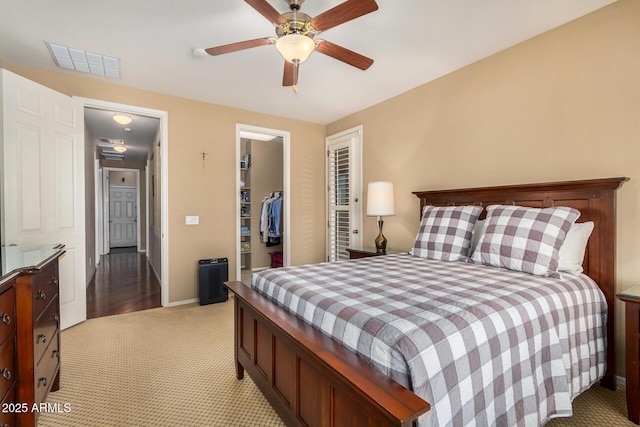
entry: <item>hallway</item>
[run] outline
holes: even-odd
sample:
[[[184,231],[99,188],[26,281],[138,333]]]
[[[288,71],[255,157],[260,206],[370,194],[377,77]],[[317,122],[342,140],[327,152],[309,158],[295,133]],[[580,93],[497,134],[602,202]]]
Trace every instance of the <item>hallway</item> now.
[[[103,256],[95,274],[87,289],[87,319],[100,317],[161,307],[161,288],[159,283],[148,264],[145,254],[136,252],[134,248],[113,248],[110,254]]]

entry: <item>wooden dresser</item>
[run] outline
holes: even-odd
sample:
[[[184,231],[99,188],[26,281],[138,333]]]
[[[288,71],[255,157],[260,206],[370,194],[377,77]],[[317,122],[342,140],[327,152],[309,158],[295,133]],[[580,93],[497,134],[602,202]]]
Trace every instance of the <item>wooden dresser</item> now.
[[[40,261],[34,266],[17,268],[7,275],[3,276],[0,285],[0,394],[4,397],[0,413],[0,427],[9,426],[36,426],[39,411],[34,409],[44,402],[49,391],[54,391],[59,388],[60,374],[60,342],[59,329],[60,311],[58,259],[64,252],[61,247],[45,246],[38,255],[37,247],[22,248],[24,253],[30,254],[23,259]]]
[[[15,385],[17,376],[16,365],[17,360],[16,353],[15,278],[14,275],[5,281],[0,287],[0,396],[2,396],[1,409],[9,408],[9,404],[16,402],[16,389]],[[0,410],[0,426],[12,426],[16,425],[17,420],[15,411]]]

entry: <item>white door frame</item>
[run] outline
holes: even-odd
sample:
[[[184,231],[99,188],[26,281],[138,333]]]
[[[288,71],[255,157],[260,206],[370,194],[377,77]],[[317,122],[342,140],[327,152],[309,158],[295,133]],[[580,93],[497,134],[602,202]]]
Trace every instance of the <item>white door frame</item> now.
[[[110,191],[111,185],[109,185],[109,172],[133,172],[135,175],[136,201],[136,213],[139,218],[140,206],[140,169],[131,168],[103,167],[103,191],[102,196],[104,209],[103,213],[104,223],[104,227],[100,229],[103,231],[103,238],[104,244],[103,249],[105,254],[110,251],[110,230],[109,226],[110,216],[109,207],[110,209]],[[142,252],[141,241],[141,222],[136,219],[136,246],[137,252]],[[144,226],[149,230],[149,221],[147,217]]]
[[[96,223],[94,228],[95,234],[95,252],[94,265],[97,266],[100,262],[104,244],[103,241],[103,234],[102,229],[97,225],[103,223],[103,197],[99,196],[103,194],[103,183],[102,179],[103,175],[103,170],[99,158],[94,158],[94,183],[95,189],[94,196]]]
[[[83,102],[85,107],[104,109],[126,113],[138,114],[160,119],[160,149],[161,163],[160,167],[161,181],[160,187],[161,207],[161,270],[160,274],[161,296],[161,302],[162,306],[169,306],[169,247],[168,208],[169,204],[168,189],[168,147],[169,143],[168,132],[168,112],[164,111],[118,103],[78,97]],[[145,227],[148,235],[149,225],[148,227],[149,219],[147,215]],[[147,194],[151,184],[147,181]],[[96,227],[101,226],[101,224],[96,224]]]
[[[236,192],[236,196],[240,195],[240,178],[241,132],[243,131],[271,135],[274,137],[282,137],[283,141],[283,189],[284,193],[283,204],[283,266],[289,266],[291,262],[290,239],[290,178],[290,132],[266,128],[243,124],[236,124]],[[241,206],[239,197],[235,197],[236,205],[236,280],[241,280],[241,275],[240,218]]]

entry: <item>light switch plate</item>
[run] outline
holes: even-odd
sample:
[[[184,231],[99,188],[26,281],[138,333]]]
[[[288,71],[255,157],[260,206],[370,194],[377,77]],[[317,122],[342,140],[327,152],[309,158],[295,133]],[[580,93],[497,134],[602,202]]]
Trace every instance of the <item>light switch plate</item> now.
[[[185,219],[185,224],[188,225],[198,225],[199,223],[199,216],[186,216]]]

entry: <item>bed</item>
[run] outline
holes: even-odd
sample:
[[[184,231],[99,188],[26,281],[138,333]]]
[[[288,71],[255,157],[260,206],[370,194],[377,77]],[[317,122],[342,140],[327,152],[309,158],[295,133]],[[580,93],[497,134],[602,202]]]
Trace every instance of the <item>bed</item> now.
[[[235,346],[236,376],[241,379],[247,371],[287,425],[332,426],[364,426],[411,425],[428,417],[431,403],[401,385],[402,377],[388,371],[386,375],[337,341],[258,292],[239,282],[230,282],[226,284],[235,296]],[[613,178],[580,181],[422,192],[413,193],[420,199],[420,216],[426,206],[464,206],[517,205],[537,208],[567,206],[581,211],[579,222],[592,221],[594,226],[585,254],[583,266],[585,274],[599,286],[608,310],[605,322],[608,341],[603,353],[607,366],[597,373],[603,387],[615,389],[614,299],[615,269],[615,192],[627,178]],[[594,376],[585,379],[590,386]],[[366,259],[351,262],[374,262]]]

